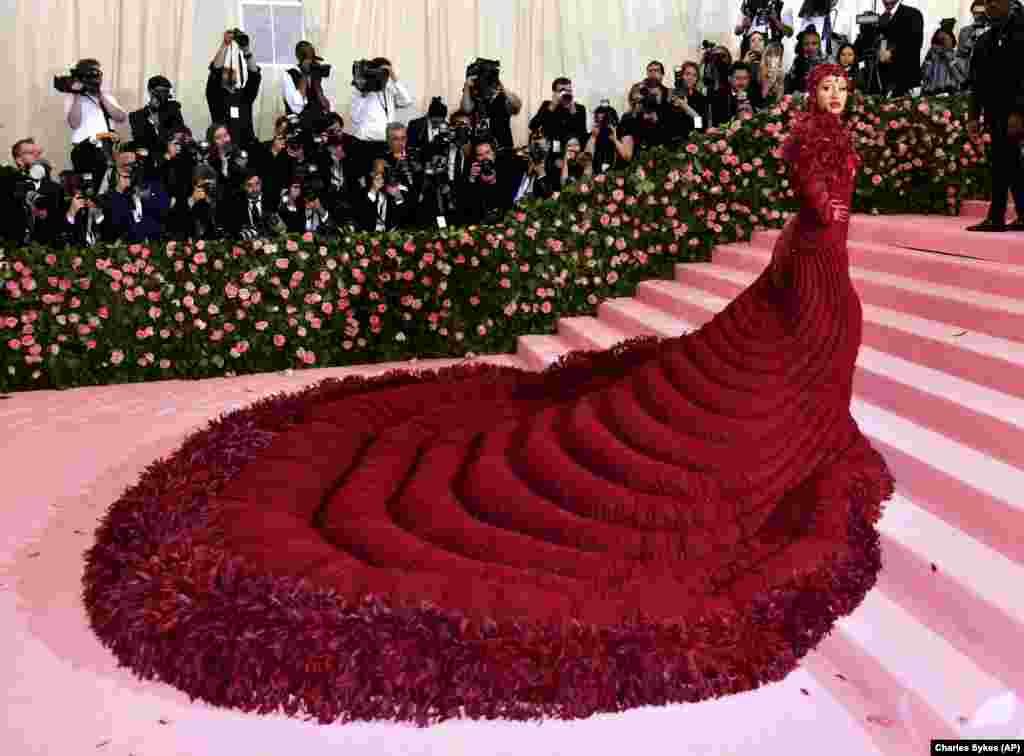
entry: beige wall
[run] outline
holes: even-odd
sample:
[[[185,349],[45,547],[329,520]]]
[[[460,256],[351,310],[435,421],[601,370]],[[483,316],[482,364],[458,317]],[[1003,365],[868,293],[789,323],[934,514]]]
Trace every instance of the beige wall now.
[[[646,62],[655,57],[671,65],[696,56],[702,38],[734,44],[731,28],[738,14],[739,0],[304,0],[308,35],[336,70],[326,89],[348,121],[350,97],[349,74],[352,59],[384,55],[393,59],[416,104],[399,115],[403,121],[421,114],[432,96],[443,95],[451,108],[459,95],[466,63],[477,55],[501,59],[505,84],[523,97],[525,114],[513,121],[517,138],[523,139],[527,120],[547,96],[552,78],[564,74],[574,78],[579,99],[591,109],[605,97],[619,107],[629,84],[641,76]],[[0,41],[7,53],[10,86],[0,87],[0,134],[6,162],[10,159],[9,146],[20,136],[35,135],[59,170],[67,163],[69,132],[63,121],[62,98],[52,90],[52,77],[80,57],[100,57],[117,98],[128,110],[141,106],[147,77],[162,72],[175,82],[188,124],[198,133],[210,124],[204,96],[206,69],[219,44],[223,30],[239,24],[237,0],[0,0]],[[275,116],[282,112],[279,70],[265,68],[263,89],[257,108],[257,129],[263,137],[270,133]],[[970,0],[921,0],[913,3],[926,14],[926,39],[942,17],[953,16],[968,23]],[[854,32],[853,16],[871,6],[871,0],[840,0],[838,32]],[[798,0],[788,0],[787,5],[796,9]]]

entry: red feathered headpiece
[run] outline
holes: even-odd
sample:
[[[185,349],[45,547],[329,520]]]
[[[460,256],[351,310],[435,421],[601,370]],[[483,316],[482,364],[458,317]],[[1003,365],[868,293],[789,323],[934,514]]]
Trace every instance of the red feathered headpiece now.
[[[806,109],[811,112],[818,112],[817,105],[817,91],[820,84],[825,78],[832,76],[839,77],[845,79],[849,85],[851,84],[847,72],[841,65],[831,64],[820,64],[815,67],[807,78],[806,89],[807,100],[805,106]]]
[[[813,69],[807,80],[804,111],[795,115],[790,123],[790,133],[783,145],[782,154],[786,162],[797,163],[802,153],[804,162],[816,172],[825,171],[848,162],[851,158],[857,160],[852,138],[840,117],[819,108],[817,102],[817,91],[821,81],[830,76],[841,77],[849,82],[849,77],[841,66],[833,64],[820,64]]]

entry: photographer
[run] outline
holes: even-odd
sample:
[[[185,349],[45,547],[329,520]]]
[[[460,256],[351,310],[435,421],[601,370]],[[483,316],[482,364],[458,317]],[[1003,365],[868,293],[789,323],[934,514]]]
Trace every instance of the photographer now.
[[[172,210],[185,201],[189,195],[192,172],[200,160],[201,147],[194,143],[191,132],[186,127],[182,127],[166,138],[163,148],[155,162],[155,172],[169,195]]]
[[[780,44],[772,43],[766,49],[760,65],[760,98],[762,108],[777,104],[784,95],[785,81],[785,73],[783,64],[784,52]]]
[[[56,243],[79,248],[91,248],[104,236],[106,214],[102,206],[97,200],[94,187],[79,174],[65,171],[63,188],[65,195],[69,197],[68,205],[60,221]]]
[[[63,205],[63,191],[60,185],[51,179],[51,166],[43,157],[43,149],[31,138],[20,140],[13,145],[11,152],[17,173],[4,177],[0,198],[6,208],[2,222],[2,238],[16,245],[36,243],[49,244],[54,242],[59,232]]]
[[[65,110],[66,122],[72,130],[72,142],[71,159],[76,172],[99,175],[105,172],[110,162],[109,146],[111,141],[102,137],[113,132],[115,124],[120,126],[128,121],[128,115],[113,96],[103,89],[103,73],[99,61],[92,59],[83,59],[78,62],[67,77],[55,77],[54,83],[56,90],[65,94]]]
[[[744,113],[754,114],[761,106],[760,92],[752,86],[753,79],[749,66],[741,61],[732,65],[729,78],[729,89],[712,98],[713,126],[719,126],[739,117],[743,117]]]
[[[792,94],[801,93],[805,91],[807,79],[815,68],[824,61],[821,51],[821,37],[813,27],[800,32],[797,38],[797,55],[785,79],[785,94]]]
[[[688,60],[675,70],[675,84],[671,94],[670,103],[675,110],[683,115],[684,121],[679,136],[685,139],[693,128],[702,129],[706,126],[704,120],[708,111],[708,102],[706,96],[700,91],[698,84],[700,77],[700,72],[698,64]]]
[[[394,66],[387,58],[379,57],[372,60],[357,61],[353,67],[353,83],[354,91],[351,109],[351,123],[354,140],[350,146],[349,155],[355,175],[364,176],[371,172],[374,159],[387,155],[387,124],[397,121],[397,110],[413,105],[413,100],[407,89],[398,79]]]
[[[351,218],[359,184],[351,178],[352,174],[348,163],[344,139],[339,135],[333,133],[328,136],[324,149],[317,160],[318,175],[324,183],[322,200],[336,221],[342,223]]]
[[[216,172],[206,164],[194,168],[189,195],[184,203],[179,203],[172,214],[170,223],[173,234],[178,238],[184,240],[214,240],[223,237],[226,224],[225,206],[218,203],[217,198],[218,193],[228,193],[218,189],[218,180]]]
[[[959,39],[957,50],[957,54],[960,59],[962,68],[969,74],[974,47],[979,36],[989,28],[989,21],[986,10],[986,0],[976,0],[972,3],[971,10],[973,22],[962,29]],[[965,89],[969,88],[969,79],[965,84]]]
[[[441,97],[435,97],[431,100],[426,116],[410,120],[408,127],[408,144],[410,148],[422,151],[426,153],[431,152],[428,148],[434,143],[435,139],[445,131],[447,127],[446,121],[448,114],[448,110]]]
[[[300,41],[295,48],[297,67],[288,69],[282,80],[282,92],[286,115],[313,115],[335,111],[334,105],[324,93],[322,86],[323,79],[328,78],[330,74],[330,66],[323,63],[323,59],[317,56],[314,46],[307,41]]]
[[[734,30],[735,35],[742,37],[740,49],[741,56],[745,56],[748,49],[751,35],[759,33],[774,42],[780,42],[785,38],[791,37],[794,33],[793,14],[791,10],[784,9],[782,0],[744,0],[741,7],[741,17]]]
[[[676,137],[672,130],[672,122],[665,119],[666,110],[655,94],[642,85],[638,85],[638,90],[633,96],[634,109],[628,116],[623,118],[617,131],[619,142],[628,139],[632,141],[632,152],[630,159],[640,150],[669,145]]]
[[[962,90],[967,77],[967,72],[962,66],[962,61],[956,54],[956,40],[953,31],[955,19],[945,19],[933,36],[930,49],[926,55],[921,68],[922,83],[921,94],[930,96],[956,93]]]
[[[512,187],[511,201],[513,206],[530,199],[548,199],[560,186],[560,177],[548,174],[548,164],[551,153],[551,145],[540,131],[533,133],[528,147],[517,152],[514,158],[505,169],[504,173],[508,178],[508,186]]]
[[[1024,231],[1024,159],[1020,156],[1024,137],[1024,76],[1020,63],[1024,54],[1024,14],[1018,5],[1011,6],[1010,0],[989,0],[987,6],[992,28],[977,39],[973,56],[968,131],[977,147],[981,131],[981,119],[991,136],[989,158],[991,166],[991,202],[987,219],[966,229],[977,232]],[[1014,198],[1017,214],[1016,220],[1007,226],[1005,217],[1010,192]]]
[[[804,0],[798,13],[798,33],[813,29],[818,33],[820,50],[823,58],[830,59],[833,53],[835,43],[832,25],[833,10],[834,0]]]
[[[147,85],[150,100],[145,107],[130,113],[129,118],[132,134],[132,141],[144,147],[154,154],[160,151],[166,143],[168,137],[177,130],[185,128],[180,103],[173,99],[173,91],[171,83],[166,77],[158,75],[150,78]]]
[[[855,43],[858,58],[866,62],[866,67],[869,71],[866,94],[880,94],[898,97],[909,95],[912,89],[921,84],[921,51],[924,39],[924,20],[920,11],[907,5],[901,0],[882,0],[885,10],[878,19],[878,24],[864,25]]]
[[[224,32],[222,44],[211,63],[206,88],[206,97],[212,122],[225,124],[231,135],[233,143],[246,149],[256,141],[252,108],[259,94],[262,78],[261,69],[255,64],[248,35],[236,29]]]
[[[460,194],[462,221],[465,225],[476,225],[495,222],[510,208],[512,199],[510,186],[499,174],[494,143],[487,141],[480,141],[473,145],[473,160],[468,172],[464,189]]]
[[[473,128],[478,139],[492,139],[500,148],[511,149],[514,145],[511,128],[511,118],[522,110],[522,102],[518,95],[504,87],[500,79],[500,65],[498,61],[479,58],[468,66],[462,97],[462,111],[470,115]]]
[[[620,123],[618,115],[608,100],[603,100],[594,113],[594,124],[584,150],[591,156],[594,173],[602,174],[632,160],[634,146],[632,137],[627,135],[619,136],[618,130]],[[639,85],[634,85],[633,93],[639,103]]]
[[[146,176],[142,148],[134,143],[125,143],[117,158],[117,181],[109,200],[110,218],[106,228],[109,241],[124,241],[130,243],[160,240],[163,236],[165,223],[170,209],[170,199],[157,178]]]
[[[639,87],[646,93],[642,96],[650,95],[656,97],[660,107],[667,106],[670,96],[670,91],[663,81],[666,74],[664,64],[659,61],[651,61],[646,68],[646,78],[631,87],[626,99],[632,105],[632,96],[635,89]]]
[[[219,177],[219,186],[222,194],[217,197],[218,201],[224,199],[223,193],[229,186],[238,186],[248,173],[249,165],[248,153],[235,144],[228,125],[221,123],[214,123],[209,128],[207,134],[207,141],[209,145],[206,162],[209,166]]]
[[[275,213],[276,209],[263,192],[263,183],[260,175],[253,174],[246,176],[242,192],[233,200],[225,214],[225,228],[232,239],[249,240],[268,237],[274,234],[274,226],[278,219]]]
[[[529,122],[530,132],[542,131],[546,138],[550,140],[552,153],[556,157],[562,155],[564,147],[571,137],[581,141],[587,138],[587,120],[585,107],[575,102],[571,79],[560,77],[554,80],[551,86],[552,99],[543,102],[537,113]]]
[[[561,163],[560,185],[564,187],[592,178],[594,174],[593,159],[591,154],[584,151],[578,140],[573,137],[568,141],[565,156]]]
[[[355,208],[358,226],[361,230],[373,232],[384,232],[407,226],[409,221],[407,206],[402,200],[402,188],[397,178],[393,176],[387,167],[387,161],[382,158],[376,160],[370,173],[367,178],[367,189]]]

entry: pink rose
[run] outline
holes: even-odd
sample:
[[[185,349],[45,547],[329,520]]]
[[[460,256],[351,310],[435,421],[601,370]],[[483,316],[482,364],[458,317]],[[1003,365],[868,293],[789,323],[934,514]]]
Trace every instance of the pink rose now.
[[[275,266],[279,269],[284,270],[289,267],[289,260],[286,258],[277,258],[275,261]]]
[[[276,334],[273,338],[273,342],[275,346],[279,348],[283,347],[286,342],[286,337],[280,334]]]
[[[123,352],[119,350],[114,350],[110,356],[110,360],[112,364],[117,365],[121,364],[124,360],[125,356]]]

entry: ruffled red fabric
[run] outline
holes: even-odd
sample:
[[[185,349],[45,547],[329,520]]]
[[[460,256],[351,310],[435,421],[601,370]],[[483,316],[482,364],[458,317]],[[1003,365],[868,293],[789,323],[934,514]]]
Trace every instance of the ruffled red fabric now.
[[[150,471],[109,513],[87,558],[85,602],[96,634],[139,676],[164,680],[210,703],[249,710],[303,712],[322,720],[384,718],[428,722],[449,717],[570,717],[739,692],[782,677],[873,585],[880,563],[874,524],[894,485],[885,464],[858,429],[849,412],[854,364],[860,341],[861,307],[849,279],[844,225],[830,221],[821,204],[852,193],[852,171],[842,164],[810,177],[800,162],[794,178],[806,207],[787,230],[784,287],[770,269],[701,330],[674,340],[641,339],[605,353],[573,355],[541,375],[481,366],[325,383],[299,396],[277,398],[215,424]]]

